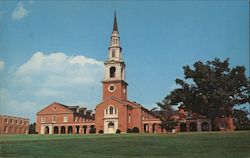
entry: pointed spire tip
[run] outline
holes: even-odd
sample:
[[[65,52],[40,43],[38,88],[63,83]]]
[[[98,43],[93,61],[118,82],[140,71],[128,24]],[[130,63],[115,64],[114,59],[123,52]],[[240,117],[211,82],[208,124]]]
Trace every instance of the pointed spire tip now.
[[[117,21],[116,16],[116,9],[114,12],[114,20],[113,31],[118,31]]]

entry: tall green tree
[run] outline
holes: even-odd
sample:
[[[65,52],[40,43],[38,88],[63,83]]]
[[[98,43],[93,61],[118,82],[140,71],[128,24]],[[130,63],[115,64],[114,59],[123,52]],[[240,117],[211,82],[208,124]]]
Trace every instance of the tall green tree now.
[[[208,61],[204,63],[200,61],[194,63],[192,70],[188,65],[183,67],[184,71],[185,80],[180,79],[176,79],[176,84],[181,87],[170,92],[170,94],[164,98],[160,107],[164,111],[164,106],[184,104],[186,109],[205,116],[211,119],[212,123],[212,129],[216,131],[215,121],[216,117],[222,117],[231,116],[233,111],[234,106],[246,103],[249,103],[249,81],[245,74],[245,66],[237,66],[229,69],[229,59],[222,61],[216,58],[212,61]]]
[[[163,100],[162,102],[158,102],[157,104],[160,108],[161,110],[159,112],[159,117],[160,117],[162,124],[161,122],[161,127],[168,131],[171,131],[177,124],[176,120],[172,117],[174,113],[174,111],[172,107],[173,106],[168,103],[168,100]]]
[[[29,134],[37,134],[36,129],[36,123],[35,122],[30,124],[29,125]]]

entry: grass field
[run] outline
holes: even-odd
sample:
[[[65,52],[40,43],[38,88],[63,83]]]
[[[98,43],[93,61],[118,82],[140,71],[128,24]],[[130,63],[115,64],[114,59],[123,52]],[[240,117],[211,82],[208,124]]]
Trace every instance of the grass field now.
[[[161,134],[127,134],[105,135],[0,135],[0,157],[17,157],[28,158],[33,157],[37,158],[44,157],[51,157],[70,158],[74,157],[89,158],[124,158],[138,157],[147,158],[196,158],[222,158],[226,157],[231,158],[250,158],[250,131],[246,131],[242,132],[218,132],[196,133]]]

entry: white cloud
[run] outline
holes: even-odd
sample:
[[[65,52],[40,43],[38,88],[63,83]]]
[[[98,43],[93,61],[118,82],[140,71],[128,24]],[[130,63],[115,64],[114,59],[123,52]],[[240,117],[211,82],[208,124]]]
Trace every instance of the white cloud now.
[[[10,113],[11,114],[15,113],[21,116],[27,116],[34,121],[36,111],[37,112],[47,105],[55,101],[65,104],[70,103],[79,103],[84,104],[93,110],[96,104],[101,101],[101,84],[100,82],[103,78],[103,62],[94,59],[79,55],[77,56],[68,56],[61,52],[46,54],[42,52],[36,52],[28,61],[21,65],[12,72],[7,75],[5,80],[7,83],[0,85],[0,111],[6,114]]]
[[[65,84],[83,85],[96,84],[96,75],[97,77],[101,71],[102,73],[103,62],[98,61],[94,59],[81,56],[67,56],[63,53],[59,52],[46,55],[41,52],[37,52],[31,57],[29,61],[19,67],[16,72],[16,75],[19,79],[19,81],[23,81],[24,83],[29,82],[33,82],[33,80],[39,78],[39,80],[43,80],[43,87],[47,88],[50,87],[54,87],[54,88],[63,86]]]
[[[1,60],[0,61],[0,71],[3,71],[4,70],[5,62]]]
[[[26,16],[27,16],[28,12],[29,11],[25,9],[23,4],[21,0],[17,5],[12,14],[12,18],[15,20],[17,20],[21,19]]]

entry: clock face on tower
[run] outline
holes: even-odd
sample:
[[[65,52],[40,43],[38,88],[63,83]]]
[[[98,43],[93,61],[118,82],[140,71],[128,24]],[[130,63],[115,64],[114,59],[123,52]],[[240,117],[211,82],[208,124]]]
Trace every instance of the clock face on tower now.
[[[112,85],[109,85],[108,89],[110,92],[114,92],[116,88],[115,85],[111,84]]]

